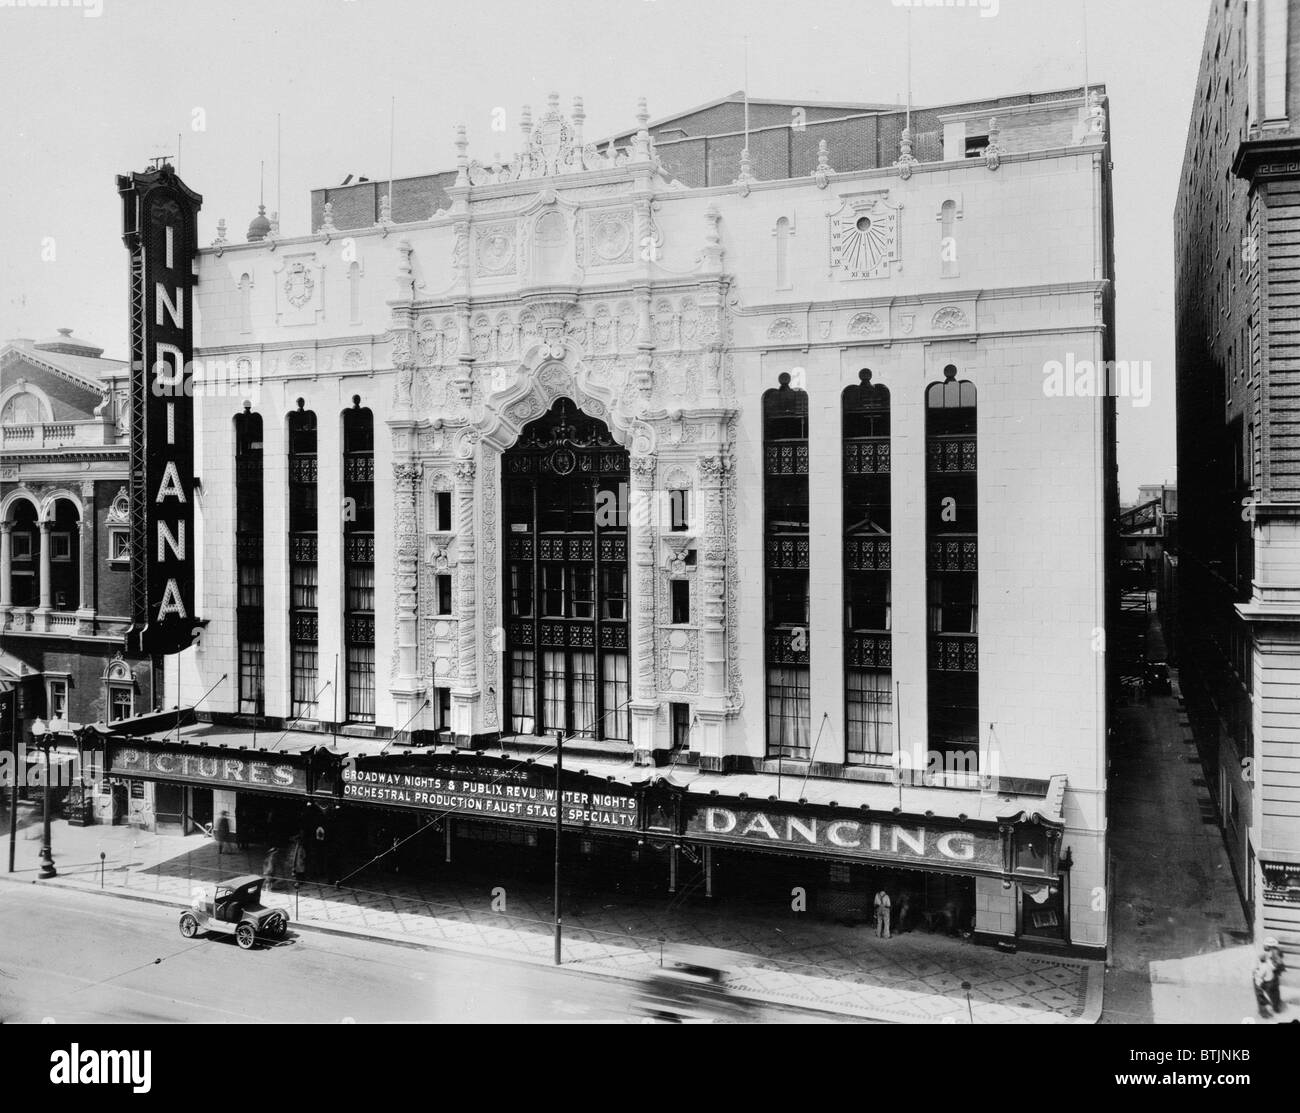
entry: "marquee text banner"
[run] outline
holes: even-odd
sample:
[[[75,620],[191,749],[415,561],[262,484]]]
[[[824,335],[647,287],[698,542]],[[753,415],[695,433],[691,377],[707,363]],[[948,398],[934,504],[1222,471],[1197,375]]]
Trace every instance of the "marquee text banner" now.
[[[193,783],[225,788],[286,793],[306,793],[306,769],[291,762],[231,756],[226,753],[214,754],[149,749],[136,745],[109,745],[107,756],[107,772],[113,776]]]
[[[343,800],[457,814],[473,814],[488,819],[544,823],[555,821],[555,788],[541,784],[543,772],[531,769],[473,770],[471,775],[454,767],[442,767],[429,771],[345,767],[343,774]],[[626,793],[568,789],[563,792],[566,824],[629,831],[637,829],[637,797]]]
[[[700,806],[687,811],[685,837],[879,860],[912,863],[922,862],[1001,874],[1003,861],[1000,837],[994,832],[929,825],[914,825],[881,820],[853,819],[739,807]]]

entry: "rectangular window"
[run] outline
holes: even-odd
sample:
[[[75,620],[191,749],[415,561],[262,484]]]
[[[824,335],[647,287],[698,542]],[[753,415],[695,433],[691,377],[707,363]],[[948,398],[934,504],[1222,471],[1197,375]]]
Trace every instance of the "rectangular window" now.
[[[566,686],[565,654],[561,651],[545,651],[543,655],[543,729],[548,731],[568,729]]]
[[[564,568],[560,565],[547,564],[541,567],[542,593],[542,616],[550,618],[563,618],[565,613],[564,602]]]
[[[809,580],[807,571],[768,571],[769,608],[768,625],[773,626],[807,626],[809,613]]]
[[[535,708],[535,659],[533,650],[514,649],[511,654],[511,715],[513,731],[522,734],[532,734],[536,733]]]
[[[989,146],[990,138],[988,134],[980,136],[968,136],[965,141],[965,146],[964,153],[966,158],[979,158]]]
[[[71,534],[66,532],[50,533],[52,561],[67,562],[71,561]]]
[[[261,641],[241,641],[239,649],[239,709],[241,714],[261,714],[264,706],[264,649]]]
[[[848,758],[849,763],[872,763],[880,755],[893,754],[893,737],[891,675],[888,671],[866,670],[850,670],[847,675],[847,707],[846,730]]]
[[[888,574],[880,575],[861,575],[851,579],[848,586],[849,600],[848,629],[858,631],[888,631],[892,628],[891,580]]]
[[[435,688],[436,696],[435,702],[437,713],[436,725],[440,729],[448,729],[451,725],[451,693],[449,688]],[[531,684],[531,666],[529,672]]]
[[[447,491],[436,492],[435,499],[435,530],[448,533],[452,528],[452,508],[451,493]]]
[[[625,654],[606,653],[602,659],[602,700],[604,711],[604,738],[625,741],[630,740],[630,728],[628,658]]]
[[[353,722],[373,722],[375,718],[375,648],[371,646],[352,645],[347,648],[347,719]]]
[[[259,611],[263,606],[262,566],[257,563],[240,563],[238,570],[239,589],[238,606]]]
[[[594,738],[596,722],[596,687],[595,654],[588,652],[574,652],[571,657],[571,673],[574,735]]]
[[[32,559],[32,535],[27,532],[20,532],[16,530],[11,534],[11,555],[13,560],[28,561]]]
[[[672,748],[678,750],[688,750],[690,743],[690,705],[681,703],[671,703],[670,707]]]
[[[671,532],[683,532],[689,529],[689,491],[684,489],[669,490]]]
[[[317,605],[318,571],[315,563],[293,562],[291,566],[291,607],[296,610],[315,610]]]
[[[690,582],[685,580],[670,580],[671,590],[672,624],[688,624],[690,620]]]
[[[970,576],[932,578],[930,582],[929,619],[930,632],[937,633],[978,634],[978,609],[977,578]]]
[[[357,612],[365,614],[373,613],[375,602],[375,577],[374,566],[369,564],[350,564],[347,569],[347,608],[349,612]]]
[[[602,617],[607,620],[620,621],[626,620],[627,573],[626,567],[622,566],[611,567],[607,566],[601,569],[601,585]]]
[[[134,715],[133,691],[127,687],[113,687],[110,692],[110,721],[117,721],[130,718]]]
[[[316,645],[295,644],[291,646],[292,680],[292,714],[296,717],[315,718],[317,713],[318,669],[318,651]]]
[[[441,574],[436,577],[437,599],[437,615],[452,615],[452,577],[448,574]]]
[[[67,720],[67,708],[68,682],[64,680],[49,680],[49,698],[48,719]]]
[[[130,560],[130,536],[127,530],[112,530],[109,535],[110,561],[117,561]]]
[[[512,564],[511,569],[511,610],[513,617],[530,618],[533,614],[533,596],[532,567],[528,564]]]
[[[801,759],[809,758],[810,703],[809,669],[801,667],[773,666],[768,668],[768,746],[770,755]]]
[[[569,618],[592,619],[595,613],[594,588],[594,569],[589,565],[571,565],[568,570],[569,588]]]

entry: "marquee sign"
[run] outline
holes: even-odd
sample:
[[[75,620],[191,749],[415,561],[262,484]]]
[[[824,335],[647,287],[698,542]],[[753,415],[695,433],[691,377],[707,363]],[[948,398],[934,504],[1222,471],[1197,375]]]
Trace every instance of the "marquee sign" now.
[[[550,824],[555,822],[556,805],[554,784],[544,785],[541,769],[513,768],[496,771],[487,768],[463,769],[453,766],[413,769],[345,766],[343,773],[343,800],[427,810],[443,813],[475,815],[485,819]],[[593,791],[577,788],[563,791],[564,822],[574,826],[631,831],[637,828],[637,799],[623,791]]]
[[[132,623],[127,642],[132,653],[174,654],[190,646],[199,624],[194,612],[193,503],[193,262],[197,253],[197,213],[203,199],[186,187],[168,164],[148,172],[117,176],[123,214],[123,240],[130,254],[131,318],[131,472],[130,476]]]
[[[265,758],[220,751],[201,753],[148,748],[139,744],[110,744],[107,749],[107,773],[112,776],[192,783],[221,788],[280,793],[305,793],[307,788],[305,767],[284,755]]]
[[[699,806],[687,815],[685,835],[689,838],[828,854],[904,864],[941,865],[991,873],[1002,873],[1003,863],[1001,840],[996,832],[911,824],[890,821],[840,818],[744,807]]]

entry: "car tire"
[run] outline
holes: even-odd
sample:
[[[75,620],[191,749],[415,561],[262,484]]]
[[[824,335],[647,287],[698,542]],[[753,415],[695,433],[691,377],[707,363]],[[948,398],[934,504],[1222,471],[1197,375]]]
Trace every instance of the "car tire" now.
[[[283,916],[278,916],[273,919],[269,925],[269,933],[272,938],[279,940],[284,939],[287,934],[287,919]]]
[[[240,923],[236,929],[236,941],[240,948],[245,949],[251,949],[254,945],[256,941],[256,934],[252,925],[248,923]]]
[[[182,915],[179,922],[179,929],[182,936],[186,938],[192,938],[198,933],[198,920],[192,915],[187,913]]]

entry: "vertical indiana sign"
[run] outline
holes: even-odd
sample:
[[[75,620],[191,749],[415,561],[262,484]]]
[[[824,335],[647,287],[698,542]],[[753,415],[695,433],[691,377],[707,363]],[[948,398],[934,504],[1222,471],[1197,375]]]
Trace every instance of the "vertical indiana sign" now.
[[[169,164],[146,172],[117,176],[123,214],[123,239],[130,256],[131,385],[131,555],[132,623],[127,642],[133,652],[155,656],[176,653],[190,646],[200,626],[194,604],[193,333],[193,265],[197,252],[197,214],[203,199],[183,184]]]

